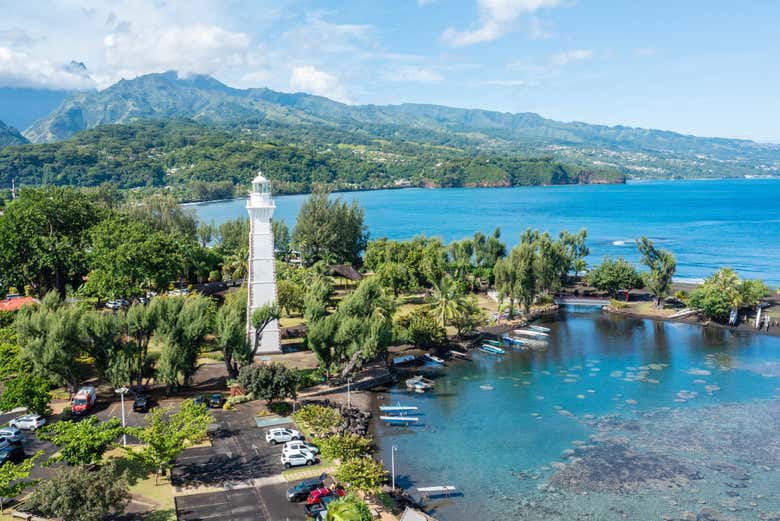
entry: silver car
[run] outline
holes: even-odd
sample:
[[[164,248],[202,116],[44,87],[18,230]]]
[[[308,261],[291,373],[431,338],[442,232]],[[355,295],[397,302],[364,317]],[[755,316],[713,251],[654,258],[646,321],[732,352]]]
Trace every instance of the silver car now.
[[[18,428],[12,427],[6,427],[4,428],[0,428],[0,438],[4,439],[11,443],[19,443],[23,441],[24,437],[22,433]]]
[[[46,424],[46,419],[37,414],[29,414],[9,421],[9,426],[19,429],[33,431]]]

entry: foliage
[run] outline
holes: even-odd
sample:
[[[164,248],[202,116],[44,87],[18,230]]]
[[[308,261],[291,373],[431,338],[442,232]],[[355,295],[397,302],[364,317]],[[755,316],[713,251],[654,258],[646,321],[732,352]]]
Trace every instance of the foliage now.
[[[18,464],[12,461],[5,461],[0,467],[0,513],[3,513],[3,503],[6,498],[14,498],[19,495],[27,488],[34,485],[35,482],[27,480],[36,460],[41,454],[40,452],[33,456]]]
[[[83,313],[80,325],[86,344],[85,350],[93,360],[95,369],[100,378],[105,378],[111,366],[117,363],[121,357],[120,353],[124,346],[123,339],[126,332],[126,321],[123,314],[105,313],[93,310]]]
[[[350,493],[338,500],[329,504],[328,507],[325,521],[372,521],[373,517],[370,510],[364,501],[360,499],[357,495]]]
[[[56,292],[52,291],[43,298],[39,306],[26,306],[18,312],[16,323],[18,336],[22,357],[31,363],[35,374],[51,380],[56,384],[67,384],[73,391],[77,388],[84,374],[84,369],[81,359],[83,351],[80,324],[82,312],[78,307],[64,304]]]
[[[298,409],[293,415],[295,422],[310,432],[316,437],[321,438],[330,434],[342,424],[343,418],[338,409],[314,404],[308,404]]]
[[[608,292],[612,297],[617,296],[619,291],[629,291],[633,289],[642,287],[643,283],[643,279],[634,266],[621,257],[615,260],[605,257],[602,261],[600,265],[590,270],[587,276],[588,284],[596,288]]]
[[[18,198],[8,204],[0,221],[0,271],[3,275],[1,291],[6,294],[10,286],[22,287],[29,284],[37,295],[41,296],[54,289],[64,298],[67,285],[76,286],[80,284],[82,276],[86,274],[85,255],[88,229],[100,219],[100,212],[94,203],[77,190],[72,188],[44,187],[22,189]]]
[[[8,343],[5,339],[6,335],[0,334],[0,376],[2,378],[18,374],[22,372],[27,372],[31,371],[31,363],[27,360],[21,358],[21,349],[15,341],[16,337],[15,328],[2,328],[0,331],[9,330],[12,332],[13,341]]]
[[[628,304],[625,302],[621,300],[615,299],[614,298],[609,300],[609,304],[611,308],[616,309],[624,309],[628,308]]]
[[[258,350],[262,344],[262,338],[265,328],[272,322],[279,319],[281,314],[278,304],[274,302],[275,303],[265,304],[254,310],[251,317],[251,321],[254,332],[254,337],[248,358],[244,363],[252,363]]]
[[[272,364],[246,365],[241,368],[238,375],[238,381],[245,390],[259,399],[264,399],[268,403],[278,400],[288,398],[294,399],[297,397],[298,377],[297,372],[278,363],[270,363]]]
[[[99,463],[107,450],[116,443],[117,439],[124,431],[119,418],[111,418],[106,421],[102,422],[94,415],[77,422],[63,421],[45,426],[40,430],[39,437],[52,443],[58,447],[58,453],[48,461],[64,461],[71,465],[86,465]]]
[[[441,327],[445,327],[453,322],[456,316],[461,312],[465,302],[465,297],[461,288],[450,275],[445,275],[434,287],[428,307],[429,311]]]
[[[159,322],[161,309],[160,305],[134,303],[128,310],[126,315],[127,325],[127,330],[130,340],[127,345],[130,353],[132,373],[136,379],[136,389],[141,392],[143,385],[143,379],[149,364],[149,344]],[[158,297],[154,297],[151,302],[156,302]]]
[[[331,264],[348,263],[353,264],[360,262],[360,253],[366,248],[367,232],[364,223],[364,211],[354,200],[351,206],[339,198],[331,198],[327,192],[320,191],[311,194],[301,207],[293,233],[292,241],[301,252],[305,263],[311,265],[320,260]]]
[[[195,371],[199,352],[210,329],[213,303],[210,299],[199,295],[192,295],[185,297],[159,297],[152,300],[149,306],[158,310],[159,316],[156,332],[163,342],[162,354],[159,362],[158,373],[159,378],[168,385],[178,385],[180,375],[187,384]]]
[[[333,287],[325,277],[319,276],[314,279],[308,288],[304,296],[304,317],[307,323],[311,325],[326,317],[328,312],[328,308],[333,292]]]
[[[222,306],[217,310],[214,323],[214,332],[217,343],[221,350],[229,378],[233,379],[237,377],[241,366],[251,363],[251,352],[247,338],[246,330],[247,302],[247,289],[243,287],[235,291],[228,293]]]
[[[55,478],[42,481],[25,503],[25,509],[44,516],[75,521],[100,521],[111,512],[123,512],[130,500],[128,471],[120,473],[115,463],[109,463],[96,470],[87,470],[82,467],[69,468],[59,471]]]
[[[751,307],[757,305],[761,298],[765,296],[769,291],[768,287],[760,280],[741,280],[735,272],[729,268],[721,268],[719,271],[709,277],[690,294],[689,307],[702,310],[708,317],[716,319],[725,319],[732,309],[737,310],[743,307]]]
[[[423,348],[427,348],[437,346],[443,343],[446,338],[446,331],[437,321],[428,310],[422,309],[416,309],[411,313],[395,318],[395,324],[397,341],[404,343],[410,343]]]
[[[377,490],[385,480],[387,476],[387,472],[381,463],[368,456],[345,460],[341,463],[335,473],[336,478],[341,482],[347,484],[350,488],[366,492],[372,492]]]
[[[272,229],[274,246],[275,250],[284,256],[289,252],[290,246],[290,234],[289,229],[284,220],[272,220]]]
[[[654,298],[655,303],[655,307],[660,308],[663,304],[663,298],[667,296],[672,283],[672,278],[676,269],[676,262],[672,253],[667,250],[656,248],[650,240],[643,236],[637,242],[637,247],[641,255],[641,263],[648,267],[649,271],[643,275],[644,285]]]
[[[190,400],[184,400],[177,410],[158,407],[151,410],[147,416],[147,426],[128,429],[129,431],[145,444],[139,453],[133,453],[149,466],[157,470],[157,476],[172,466],[174,460],[178,454],[188,446],[196,444],[206,437],[208,425],[212,422],[212,418],[204,404],[197,404]]]
[[[315,353],[322,366],[328,373],[332,370],[341,368],[346,361],[351,360],[344,368],[348,371],[356,364],[362,361],[385,357],[388,347],[392,340],[392,314],[395,308],[394,300],[386,295],[381,285],[375,277],[369,277],[362,281],[354,292],[344,298],[338,306],[334,314],[309,322],[309,329],[307,335],[307,344]]]
[[[43,415],[47,413],[51,399],[50,384],[47,380],[38,376],[26,374],[19,374],[14,378],[4,382],[3,391],[0,397],[0,411],[9,411],[18,407],[26,407],[29,412]]]
[[[304,285],[289,279],[280,279],[277,283],[277,298],[280,308],[290,315],[304,311],[304,304],[306,289]]]
[[[373,447],[373,439],[350,433],[340,433],[323,438],[320,442],[320,448],[322,456],[327,459],[338,459],[342,462],[352,458],[362,457],[370,454]]]
[[[376,276],[384,288],[389,289],[397,298],[402,291],[414,289],[416,281],[410,276],[410,272],[404,264],[396,262],[388,262],[380,265],[376,270]]]

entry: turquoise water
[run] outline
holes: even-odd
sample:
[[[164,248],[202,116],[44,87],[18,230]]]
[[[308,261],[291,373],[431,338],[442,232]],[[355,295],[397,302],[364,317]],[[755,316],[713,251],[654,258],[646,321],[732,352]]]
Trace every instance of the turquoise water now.
[[[578,519],[682,519],[685,513],[712,509],[736,519],[762,519],[765,513],[780,510],[780,339],[672,323],[611,316],[582,308],[561,315],[559,320],[547,324],[552,330],[546,350],[509,353],[502,357],[474,351],[474,362],[452,362],[436,377],[435,392],[419,396],[398,387],[381,394],[380,403],[418,404],[422,424],[410,427],[388,426],[374,420],[381,456],[389,466],[391,445],[396,445],[396,484],[410,490],[420,486],[455,485],[463,496],[429,502],[430,512],[442,521],[525,519],[565,520]]]
[[[517,242],[522,231],[529,227],[551,231],[589,229],[590,262],[597,263],[603,255],[623,256],[633,261],[639,260],[632,240],[644,234],[676,254],[679,279],[702,279],[723,265],[731,266],[744,276],[762,278],[773,286],[780,286],[780,180],[717,180],[712,181],[680,181],[609,185],[500,188],[486,189],[415,189],[360,192],[341,194],[348,200],[357,199],[366,210],[366,220],[372,237],[409,238],[421,233],[441,237],[446,241],[467,237],[478,231],[489,233],[497,226],[501,227],[504,240],[511,245]],[[192,205],[202,220],[218,223],[246,215],[243,199]],[[277,209],[275,217],[292,225],[305,196],[276,197]]]

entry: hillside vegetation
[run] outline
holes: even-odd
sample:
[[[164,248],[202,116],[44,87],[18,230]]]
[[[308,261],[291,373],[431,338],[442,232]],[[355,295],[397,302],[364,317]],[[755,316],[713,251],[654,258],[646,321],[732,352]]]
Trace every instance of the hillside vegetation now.
[[[182,200],[206,200],[233,196],[234,186],[246,188],[259,167],[274,181],[274,189],[279,193],[303,193],[320,184],[332,189],[367,189],[403,186],[516,186],[525,185],[623,182],[623,175],[615,168],[586,166],[562,162],[549,157],[530,157],[492,153],[472,154],[465,148],[375,138],[355,139],[336,131],[322,131],[312,126],[305,135],[299,136],[293,128],[278,127],[270,134],[247,129],[232,131],[207,127],[192,121],[142,121],[126,125],[107,125],[83,132],[60,142],[9,147],[0,151],[0,186],[9,187],[12,177],[19,185],[55,185],[96,186],[110,181],[122,188],[171,187]],[[351,142],[337,141],[343,137]]]

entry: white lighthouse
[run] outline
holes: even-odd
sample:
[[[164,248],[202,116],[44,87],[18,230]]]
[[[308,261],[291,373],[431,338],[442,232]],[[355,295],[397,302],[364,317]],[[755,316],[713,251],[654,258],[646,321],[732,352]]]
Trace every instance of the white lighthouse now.
[[[250,344],[254,347],[255,332],[251,322],[251,317],[254,311],[264,305],[275,302],[277,297],[273,235],[271,220],[275,208],[275,204],[271,197],[269,181],[259,172],[252,182],[252,190],[246,206],[249,214],[250,229],[249,234],[248,283],[248,332]],[[256,352],[261,353],[281,352],[279,328],[278,321],[274,320],[264,329],[261,342]]]

